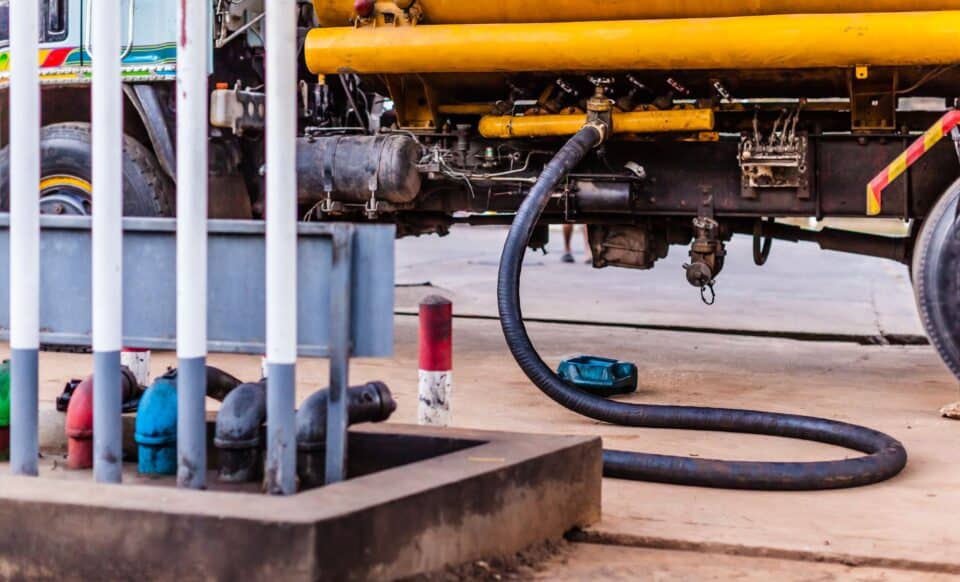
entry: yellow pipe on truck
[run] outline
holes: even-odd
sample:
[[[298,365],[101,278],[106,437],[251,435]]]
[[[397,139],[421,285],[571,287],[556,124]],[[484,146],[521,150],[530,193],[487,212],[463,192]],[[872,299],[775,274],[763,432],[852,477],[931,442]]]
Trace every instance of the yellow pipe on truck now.
[[[796,14],[951,10],[960,9],[960,0],[418,0],[426,24],[526,23],[677,18],[728,17],[779,14]],[[313,0],[320,25],[325,27],[346,26],[355,17],[354,0]],[[395,3],[404,9],[412,4],[411,0],[400,0]]]
[[[365,74],[599,71],[722,69],[779,69],[828,67],[942,65],[960,63],[960,11],[759,16],[730,18],[523,24],[492,24],[317,28],[308,32],[305,49],[307,66],[314,74],[331,74],[348,71]]]
[[[558,115],[502,116],[489,115],[482,118],[479,125],[479,133],[486,138],[501,139],[525,137],[541,137],[574,135],[586,124],[586,114],[560,114]],[[711,131],[714,127],[714,112],[709,109],[681,109],[676,110],[613,113],[613,133],[649,133]]]

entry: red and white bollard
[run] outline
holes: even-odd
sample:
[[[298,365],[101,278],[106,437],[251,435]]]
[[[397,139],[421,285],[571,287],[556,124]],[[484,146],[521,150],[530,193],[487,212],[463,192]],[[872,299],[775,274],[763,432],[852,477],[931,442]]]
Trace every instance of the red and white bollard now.
[[[140,386],[146,387],[150,386],[151,376],[150,372],[151,358],[151,351],[147,349],[133,348],[124,348],[121,353],[121,365],[130,369]]]
[[[419,305],[419,394],[418,421],[420,425],[449,426],[451,417],[452,371],[452,302],[444,297],[434,295],[426,298]]]

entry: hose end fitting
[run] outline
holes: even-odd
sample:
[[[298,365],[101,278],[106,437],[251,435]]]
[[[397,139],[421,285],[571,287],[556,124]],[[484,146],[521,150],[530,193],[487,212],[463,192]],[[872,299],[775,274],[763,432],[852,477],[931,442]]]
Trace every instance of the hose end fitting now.
[[[598,146],[604,143],[612,132],[612,125],[598,119],[594,120],[589,120],[585,123],[584,128],[590,127],[595,129],[599,135],[599,140],[596,145]]]

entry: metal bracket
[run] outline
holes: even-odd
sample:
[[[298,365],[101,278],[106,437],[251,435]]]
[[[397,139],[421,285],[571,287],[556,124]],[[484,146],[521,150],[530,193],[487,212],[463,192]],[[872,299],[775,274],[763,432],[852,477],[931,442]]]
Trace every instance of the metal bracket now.
[[[897,101],[898,72],[894,70],[889,72],[859,65],[851,72],[849,83],[851,119],[851,127],[854,132],[890,132],[896,130],[897,124],[896,117]]]
[[[337,149],[336,145],[340,142],[337,136],[335,146],[326,148],[325,151],[322,170],[323,174],[323,188],[326,196],[321,202],[320,207],[320,211],[324,213],[329,214],[342,210],[343,206],[340,202],[336,202],[332,198],[334,187],[333,176],[335,156]]]

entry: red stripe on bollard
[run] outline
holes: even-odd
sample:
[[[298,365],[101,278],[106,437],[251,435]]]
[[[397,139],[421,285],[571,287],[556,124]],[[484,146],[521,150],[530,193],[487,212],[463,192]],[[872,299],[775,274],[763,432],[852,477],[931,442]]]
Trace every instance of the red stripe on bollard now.
[[[448,426],[450,422],[452,385],[452,301],[439,296],[429,296],[420,303],[419,334],[419,369],[418,392],[419,398],[418,421],[421,425]]]
[[[419,309],[419,369],[426,371],[448,371],[452,369],[452,302],[444,297],[434,295],[426,298],[421,302]]]

